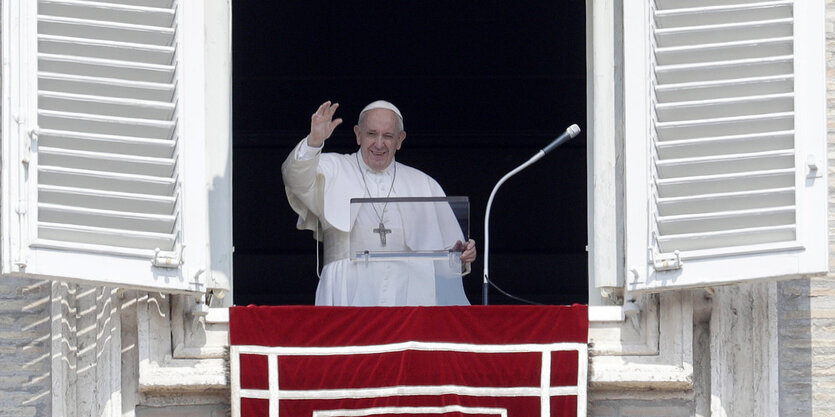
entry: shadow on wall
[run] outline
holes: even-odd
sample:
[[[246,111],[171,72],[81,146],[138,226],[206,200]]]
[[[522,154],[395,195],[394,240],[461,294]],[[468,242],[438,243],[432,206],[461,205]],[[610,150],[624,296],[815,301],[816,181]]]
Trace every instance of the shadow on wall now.
[[[0,339],[0,404],[3,415],[49,415],[51,398],[50,317],[50,282],[19,278],[3,277],[0,286]]]
[[[119,318],[120,299],[116,288],[85,286],[63,282],[53,282],[52,287],[52,321],[60,321],[55,328],[61,332],[52,336],[56,351],[52,354],[61,361],[51,371],[52,385],[56,391],[52,405],[58,415],[98,415],[116,407],[121,396],[122,387],[118,380],[122,357],[121,322]],[[125,346],[125,353],[134,347]]]
[[[823,279],[818,280],[801,279],[778,283],[779,309],[778,329],[779,333],[779,407],[780,415],[789,415],[797,417],[813,416],[813,379],[812,332],[814,320],[812,318],[811,294],[814,288],[824,286],[835,287],[831,280]],[[824,405],[830,412],[835,411],[835,404]],[[829,332],[835,333],[835,329]]]

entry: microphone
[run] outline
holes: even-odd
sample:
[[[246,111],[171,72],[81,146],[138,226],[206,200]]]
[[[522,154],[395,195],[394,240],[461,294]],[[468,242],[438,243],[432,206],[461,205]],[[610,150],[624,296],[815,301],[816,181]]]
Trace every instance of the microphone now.
[[[543,147],[542,151],[545,155],[568,140],[573,138],[577,136],[580,132],[580,128],[577,124],[573,124],[567,128],[565,132],[560,135],[544,148]]]
[[[483,305],[488,305],[489,272],[489,221],[491,208],[493,200],[498,189],[507,179],[539,160],[545,155],[565,142],[575,137],[580,133],[580,127],[576,124],[572,124],[559,136],[548,145],[537,153],[527,161],[502,177],[494,187],[489,197],[485,213],[484,228],[485,249],[484,258],[482,299]]]

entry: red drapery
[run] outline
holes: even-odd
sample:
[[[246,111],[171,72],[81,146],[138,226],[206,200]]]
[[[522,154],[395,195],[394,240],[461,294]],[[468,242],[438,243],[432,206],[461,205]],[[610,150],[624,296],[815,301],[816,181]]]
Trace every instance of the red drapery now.
[[[517,416],[521,417],[576,416],[585,412],[588,319],[586,305],[567,306],[375,307],[362,308],[295,306],[269,307],[234,307],[230,309],[231,366],[233,414],[244,416],[301,416],[324,417],[371,416],[441,416],[448,417]]]

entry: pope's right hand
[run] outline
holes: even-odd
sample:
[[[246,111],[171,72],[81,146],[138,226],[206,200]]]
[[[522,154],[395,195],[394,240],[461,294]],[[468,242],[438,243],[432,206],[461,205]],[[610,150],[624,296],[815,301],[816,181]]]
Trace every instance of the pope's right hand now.
[[[342,123],[342,118],[333,119],[333,116],[339,105],[338,103],[331,103],[331,101],[325,101],[311,117],[311,128],[308,137],[308,145],[314,147],[321,147],[326,139],[330,137],[337,126]]]

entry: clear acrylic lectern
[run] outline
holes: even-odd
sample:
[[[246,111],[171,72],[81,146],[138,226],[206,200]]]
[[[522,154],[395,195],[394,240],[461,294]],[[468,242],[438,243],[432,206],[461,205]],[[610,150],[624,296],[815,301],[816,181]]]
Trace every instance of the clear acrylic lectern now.
[[[350,240],[351,260],[362,262],[417,260],[447,261],[451,270],[461,272],[460,257],[469,235],[469,198],[461,196],[445,197],[353,198],[350,205],[352,224]]]

